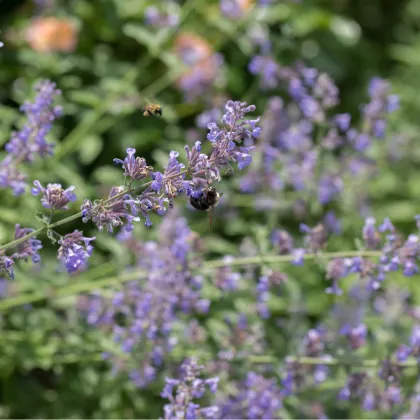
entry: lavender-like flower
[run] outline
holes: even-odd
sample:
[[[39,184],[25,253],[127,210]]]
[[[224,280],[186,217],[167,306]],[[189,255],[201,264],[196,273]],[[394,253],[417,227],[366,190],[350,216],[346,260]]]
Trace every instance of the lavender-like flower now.
[[[74,232],[66,235],[57,242],[61,245],[58,251],[58,258],[65,266],[69,274],[75,272],[81,267],[84,267],[92,253],[94,247],[89,243],[97,238],[90,238],[84,237],[82,232],[75,230]]]
[[[45,157],[53,154],[53,144],[47,142],[46,136],[51,130],[53,121],[62,114],[62,107],[53,105],[55,97],[61,93],[56,87],[55,83],[46,80],[36,84],[35,89],[37,95],[33,103],[27,101],[21,106],[21,110],[26,114],[27,121],[20,131],[12,133],[11,140],[6,144],[5,148],[8,154],[0,163],[0,187],[11,187],[15,195],[20,195],[24,192],[26,175],[20,168],[20,164],[33,162],[36,156]]]
[[[0,255],[0,273],[5,273],[10,277],[8,278],[14,279],[14,272],[13,267],[14,261],[10,258],[6,256],[2,255]]]
[[[107,201],[100,200],[93,202],[85,198],[84,204],[81,206],[82,214],[82,219],[85,224],[89,219],[94,222],[101,232],[104,228],[110,233],[112,233],[114,228],[124,224],[123,217],[127,222],[125,228],[128,231],[133,230],[133,222],[141,220],[137,215],[139,210],[138,209],[136,201],[128,194],[124,194],[118,198],[114,198],[125,191],[124,187],[112,187],[109,197]]]
[[[241,19],[249,6],[250,6],[250,0],[220,0],[220,9],[224,15],[231,19]]]
[[[35,180],[34,183],[34,187],[31,191],[34,196],[36,196],[42,193],[41,203],[45,208],[49,208],[53,210],[68,210],[67,204],[76,200],[76,196],[72,191],[76,188],[73,186],[71,186],[65,190],[62,188],[61,184],[48,184],[46,189],[41,185],[39,181]]]
[[[131,148],[126,149],[127,154],[126,158],[123,160],[117,158],[113,159],[115,164],[121,164],[124,170],[124,176],[129,177],[132,181],[136,180],[140,180],[148,177],[153,168],[147,165],[145,159],[140,157],[133,157],[137,149]]]
[[[221,414],[221,418],[232,419],[279,419],[278,413],[282,406],[283,394],[274,379],[268,379],[261,375],[255,372],[249,372],[243,382],[238,384],[236,395],[230,398],[224,398],[219,404]]]
[[[14,260],[19,259],[26,259],[30,256],[34,264],[40,262],[40,256],[38,252],[42,247],[42,242],[35,237],[31,237],[17,246],[17,251],[10,257]],[[15,240],[19,239],[34,231],[34,229],[28,228],[22,228],[19,224],[15,224]]]
[[[163,192],[169,202],[169,206],[172,207],[174,198],[184,192],[184,182],[185,174],[183,170],[184,166],[182,163],[178,162],[179,153],[175,151],[171,151],[169,155],[169,160],[167,165],[163,174],[159,172],[152,173],[153,182],[150,188],[158,193],[158,194]]]
[[[248,66],[248,69],[251,74],[260,76],[260,81],[262,89],[273,89],[277,87],[279,83],[280,75],[280,68],[276,61],[269,56],[258,56],[253,57]]]
[[[195,401],[203,396],[207,388],[214,394],[217,389],[219,378],[216,377],[204,380],[200,378],[205,366],[198,365],[195,360],[187,360],[182,365],[180,379],[174,379],[166,378],[166,384],[161,394],[162,397],[168,399],[169,403],[164,406],[164,419],[214,419],[219,410],[217,406],[202,407],[198,404]],[[175,387],[175,396],[173,395]]]
[[[164,28],[168,27],[173,28],[178,26],[180,17],[177,5],[175,3],[168,1],[162,1],[163,7],[159,8],[155,6],[150,6],[145,9],[145,20],[147,24],[157,28]]]
[[[207,313],[210,302],[201,297],[202,277],[192,275],[188,263],[188,255],[191,250],[194,238],[184,219],[176,218],[173,211],[163,221],[159,230],[159,242],[142,243],[132,238],[124,239],[129,247],[136,253],[139,267],[147,272],[147,278],[128,283],[110,299],[93,296],[88,305],[84,305],[89,322],[94,325],[105,326],[113,332],[113,338],[123,352],[139,355],[134,366],[130,364],[124,368],[138,387],[144,387],[154,379],[167,354],[173,351],[180,338],[174,329],[183,314],[196,313]],[[109,356],[118,370],[120,370],[121,360],[116,356]]]

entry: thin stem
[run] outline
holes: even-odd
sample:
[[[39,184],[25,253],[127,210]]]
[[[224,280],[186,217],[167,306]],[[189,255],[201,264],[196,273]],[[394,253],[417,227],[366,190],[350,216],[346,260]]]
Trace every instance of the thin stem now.
[[[51,224],[49,224],[30,233],[18,239],[5,244],[0,247],[0,251],[4,251],[11,248],[15,247],[20,244],[31,238],[40,234],[45,230],[52,229],[59,226],[66,224],[81,217],[83,212],[80,212],[61,220]],[[110,203],[120,198],[129,193],[129,190],[125,190],[120,193],[104,201],[105,205]],[[187,173],[186,169],[185,171],[180,172],[177,174],[166,177],[165,179],[170,179],[178,177],[183,175]],[[146,188],[151,185],[153,181],[150,181],[135,188],[134,191],[135,191],[141,188]]]
[[[379,367],[383,362],[383,360],[374,359],[358,360],[351,359],[351,360],[326,357],[287,357],[284,362],[291,363],[298,363],[304,365],[317,365],[340,366],[362,367],[367,368]],[[279,359],[273,356],[264,355],[260,356],[250,356],[250,362],[256,364],[271,364],[279,362]],[[393,365],[401,367],[418,367],[418,362],[414,359],[403,361],[392,361]]]
[[[119,285],[130,281],[147,279],[145,270],[135,270],[121,275],[98,280],[93,280],[87,277],[79,282],[52,289],[47,297],[43,292],[28,293],[16,295],[8,298],[0,302],[0,313],[15,307],[25,304],[41,301],[46,298],[59,298],[73,295],[81,293],[87,293],[105,287]],[[257,256],[236,258],[229,261],[222,259],[204,262],[201,266],[192,272],[201,273],[223,267],[231,266],[232,267],[236,266],[257,265],[262,263],[269,264],[276,264],[289,262],[293,259],[292,255],[259,255]],[[359,256],[362,257],[378,257],[382,254],[378,251],[349,251],[345,252],[333,252],[321,254],[306,254],[304,259],[309,260],[319,258],[329,259]]]

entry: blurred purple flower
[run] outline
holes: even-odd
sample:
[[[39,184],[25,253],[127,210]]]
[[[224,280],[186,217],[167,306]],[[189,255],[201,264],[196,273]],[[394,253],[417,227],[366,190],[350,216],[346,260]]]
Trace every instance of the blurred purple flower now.
[[[52,127],[52,122],[58,117],[62,115],[62,107],[53,105],[55,97],[61,94],[61,91],[57,89],[55,83],[46,80],[40,82],[35,85],[36,97],[33,103],[26,101],[21,107],[21,111],[25,113],[27,121],[19,132],[12,132],[12,137],[5,147],[8,154],[0,163],[0,187],[11,187],[15,195],[20,195],[24,192],[26,175],[20,168],[20,164],[33,162],[36,156],[45,157],[53,154],[53,144],[47,142],[46,138]]]

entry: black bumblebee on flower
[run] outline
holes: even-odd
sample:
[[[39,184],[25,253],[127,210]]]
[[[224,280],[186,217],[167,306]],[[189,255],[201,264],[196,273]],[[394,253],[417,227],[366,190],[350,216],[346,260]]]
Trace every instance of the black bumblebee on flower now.
[[[192,206],[196,209],[200,211],[209,211],[209,224],[211,228],[213,216],[214,207],[218,205],[220,199],[223,195],[223,193],[218,193],[215,187],[204,187],[200,194],[195,193],[195,194],[189,196],[189,201]]]

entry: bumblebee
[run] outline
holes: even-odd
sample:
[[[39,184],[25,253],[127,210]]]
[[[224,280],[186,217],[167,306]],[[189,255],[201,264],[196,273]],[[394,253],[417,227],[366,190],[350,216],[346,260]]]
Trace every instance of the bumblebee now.
[[[204,188],[202,195],[197,198],[193,197],[194,196],[189,197],[189,201],[192,206],[196,209],[202,211],[209,211],[209,225],[211,228],[213,212],[214,207],[218,204],[221,197],[222,197],[223,193],[218,193],[214,187]]]
[[[149,104],[143,107],[143,116],[147,117],[148,116],[155,116],[159,115],[162,116],[162,108],[160,105],[156,104]]]

